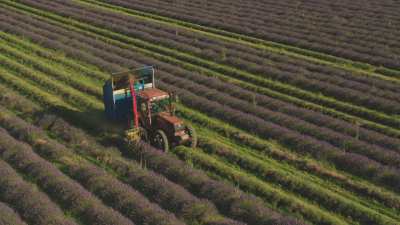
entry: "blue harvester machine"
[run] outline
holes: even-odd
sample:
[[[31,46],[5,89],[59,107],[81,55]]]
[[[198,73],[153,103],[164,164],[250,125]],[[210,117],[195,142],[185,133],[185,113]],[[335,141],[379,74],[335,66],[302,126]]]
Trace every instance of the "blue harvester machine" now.
[[[149,142],[158,148],[164,151],[168,151],[170,146],[185,144],[191,147],[196,147],[197,143],[197,136],[195,131],[192,126],[184,123],[182,119],[178,118],[175,114],[175,108],[174,103],[178,97],[174,94],[165,92],[155,87],[155,81],[154,77],[155,73],[154,67],[150,66],[141,68],[128,70],[123,72],[113,73],[103,86],[103,95],[106,117],[113,121],[127,121],[128,128],[125,132],[125,138],[128,144],[132,145],[137,143],[141,140]]]

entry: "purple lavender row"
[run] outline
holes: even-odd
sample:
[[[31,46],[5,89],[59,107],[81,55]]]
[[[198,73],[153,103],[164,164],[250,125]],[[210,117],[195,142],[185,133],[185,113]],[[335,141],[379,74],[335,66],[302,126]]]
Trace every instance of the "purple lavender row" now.
[[[378,157],[382,157],[382,156],[378,154]],[[118,61],[118,60],[117,59],[117,61]]]
[[[342,148],[343,146],[354,152],[364,154],[368,156],[378,160],[382,162],[397,166],[399,158],[395,152],[387,151],[376,146],[371,146],[365,143],[360,142],[352,137],[347,137],[339,133],[332,132],[326,129],[321,128],[304,123],[294,118],[291,120],[283,115],[283,117],[285,118],[275,118],[270,116],[272,112],[260,110],[256,107],[250,105],[246,108],[253,109],[251,114],[257,115],[263,118],[269,118],[273,121],[278,123],[282,121],[285,122],[284,126],[293,128],[298,130],[302,128],[302,132],[309,132],[305,134],[317,136],[318,139],[324,140],[338,147]],[[200,88],[192,88],[199,94],[205,92],[204,87]],[[241,109],[243,105],[249,103],[243,103],[236,101],[236,109]],[[115,59],[116,55],[113,61],[123,62],[123,59]],[[175,83],[177,78],[169,77],[168,79],[171,81],[175,79]],[[187,87],[187,84],[183,85],[180,87]],[[215,93],[215,96],[220,95],[219,93]],[[231,98],[231,103],[235,100]],[[282,115],[276,114],[278,117]],[[160,73],[161,76],[164,73]]]
[[[119,150],[112,148],[107,148],[97,143],[94,139],[90,137],[82,130],[72,126],[58,116],[49,114],[42,117],[35,118],[37,124],[63,140],[67,147],[74,148],[81,153],[100,159],[106,158],[108,166],[114,170],[127,183],[144,194],[152,201],[169,210],[179,216],[184,218],[188,222],[198,221],[199,223],[213,225],[226,225],[230,224],[235,225],[240,225],[241,223],[225,218],[221,217],[213,204],[206,200],[197,198],[181,186],[170,181],[163,176],[142,167],[146,165],[146,161],[140,161],[141,166],[135,161],[125,159],[121,157]]]
[[[46,24],[45,25],[41,24],[42,27],[46,27],[47,29],[56,30],[57,28],[56,28]],[[102,63],[96,62],[99,66],[103,67],[106,65],[110,65],[104,62]],[[77,43],[72,41],[68,43],[68,44],[76,46],[76,44],[79,44],[79,42]],[[108,60],[114,60],[113,63],[119,63],[111,57],[108,57]],[[118,70],[119,69],[114,69],[115,67],[116,66],[111,66],[112,69],[109,70],[114,71]],[[58,28],[59,31],[60,29],[61,31],[59,32],[64,33],[66,33],[67,36],[68,34],[68,33],[61,29]],[[125,64],[125,62],[130,61],[125,59],[121,63]],[[8,32],[13,32],[12,30],[16,28],[11,28],[13,29],[8,29]],[[81,37],[79,41],[83,41],[86,39]],[[84,56],[85,54],[86,53],[82,53],[80,54],[87,58],[88,58],[88,56]],[[399,124],[397,124],[393,123],[393,126],[400,126]],[[48,35],[50,37],[55,36],[51,34],[45,34]],[[45,33],[47,32],[48,33],[47,30],[41,31]],[[23,20],[23,17],[19,17],[19,19]],[[24,26],[21,24],[19,24],[19,26]],[[8,18],[4,18],[5,21]],[[61,46],[57,46],[55,47],[59,47]],[[120,68],[121,67],[116,67],[118,68]],[[29,23],[29,22],[30,21],[26,22]],[[126,55],[125,53],[124,57]],[[392,124],[392,122],[389,123]],[[108,69],[110,68],[105,68]],[[32,29],[34,29],[33,27]],[[59,43],[58,45],[60,45]]]
[[[0,202],[0,224],[5,225],[27,225],[20,217],[16,211],[8,205],[6,203]]]
[[[301,134],[251,115],[232,108],[226,105],[211,101],[203,97],[198,96],[189,91],[161,82],[159,82],[159,86],[164,89],[176,92],[180,95],[183,103],[188,106],[206,113],[210,116],[216,117],[241,128],[249,132],[255,133],[264,138],[277,140],[283,145],[301,154],[310,155],[320,160],[327,160],[333,163],[337,169],[352,173],[377,183],[384,185],[390,189],[399,192],[400,190],[400,170],[383,165],[364,156],[341,150],[325,142],[319,141]]]
[[[157,205],[148,201],[145,197],[126,184],[123,183],[114,177],[110,175],[103,169],[94,165],[88,161],[84,160],[79,160],[71,150],[51,139],[40,129],[32,125],[17,117],[8,116],[3,118],[0,122],[14,136],[33,145],[34,151],[52,162],[61,164],[66,174],[79,182],[84,187],[89,190],[83,198],[87,201],[88,197],[93,198],[91,192],[107,204],[127,217],[123,217],[115,211],[111,214],[106,212],[98,214],[94,217],[86,220],[88,223],[96,221],[100,224],[132,224],[132,221],[138,224],[160,225],[165,224],[175,224],[179,225],[184,223],[179,220],[172,214],[162,209]],[[21,170],[26,169],[28,174],[33,164],[40,162],[47,163],[50,168],[52,164],[39,157],[30,149],[26,149],[26,154],[30,154],[33,159],[24,163],[20,161]],[[102,206],[101,202],[97,200],[91,207],[86,206],[91,202],[81,202],[88,212],[94,211]],[[56,175],[46,174],[48,179],[54,179],[60,177],[66,177],[61,174]],[[71,199],[66,200],[65,204],[70,204],[77,200]],[[70,208],[73,210],[80,205],[76,205]],[[66,189],[57,192],[65,193]],[[81,186],[80,190],[84,190]]]
[[[361,85],[363,92],[355,91],[355,87],[361,86],[358,83],[349,81],[342,81],[326,76],[321,76],[312,72],[302,73],[297,73],[292,71],[292,73],[284,72],[280,72],[266,66],[264,72],[274,79],[307,89],[316,92],[320,92],[326,95],[362,105],[374,109],[383,111],[389,114],[395,114],[400,112],[400,104],[395,103],[400,101],[400,94],[397,92],[388,93],[379,98],[386,90],[375,91],[374,95],[368,95],[366,92],[374,89],[370,87]],[[138,30],[136,27],[132,27],[131,23],[126,20],[129,18],[117,19],[118,14],[112,14],[104,19],[99,10],[93,13],[89,11],[85,11],[82,7],[78,8],[69,7],[67,3],[60,4],[38,1],[23,0],[23,2],[48,11],[57,13],[64,16],[76,18],[80,21],[84,21],[104,28],[113,30],[127,35],[138,36],[156,43],[171,42],[170,38],[175,38],[178,36],[170,34],[169,38],[162,38],[154,39],[155,32],[145,35],[137,34]],[[179,48],[184,45],[180,42],[174,42],[172,45],[167,43],[167,46],[180,49]],[[340,87],[346,84],[350,86],[347,88]],[[335,82],[335,84],[326,83],[325,81]],[[112,24],[119,24],[119,26],[115,26]]]
[[[2,138],[1,142],[2,150],[2,158],[17,168],[20,172],[25,174],[32,178],[47,194],[64,208],[70,211],[82,221],[86,223],[107,224],[133,224],[131,221],[112,209],[105,206],[89,192],[80,185],[66,176],[50,163],[36,155],[31,148],[31,147],[16,140],[12,137],[3,129],[1,131]],[[13,126],[10,131],[14,135],[20,135],[21,138],[29,138],[34,136],[35,129],[30,128],[24,133],[20,133],[18,129],[25,124],[20,121],[16,120],[7,126]],[[58,152],[53,152],[49,149],[46,149],[46,143],[37,142],[37,148],[42,148],[42,151],[49,155],[57,156]],[[51,215],[55,213],[50,211],[46,213]]]
[[[230,14],[234,15],[236,18],[242,16],[241,20],[248,21],[252,18],[246,17],[239,12],[245,7],[253,15],[253,18],[265,16],[266,11],[271,14],[267,16],[276,16],[282,9],[295,9],[299,7],[298,5],[285,1],[281,1],[278,3],[270,1],[265,1],[261,2],[257,1],[251,1],[251,5],[247,2],[234,1],[230,1]],[[196,12],[200,13],[209,14],[213,16],[220,16],[220,12],[211,10],[207,10],[201,2],[189,1],[185,1],[178,5],[175,5],[173,12],[179,11],[185,14],[190,13],[193,7],[197,9]],[[312,15],[319,15],[318,19],[325,22],[330,22],[330,18],[323,17],[327,12],[323,10],[330,10],[329,5],[320,1],[313,1],[312,0],[305,2],[308,4],[301,4],[301,10],[312,10],[314,14]],[[368,32],[372,25],[380,31],[386,31],[382,28],[387,28],[391,26],[376,18],[373,18],[377,15],[373,8],[365,8],[362,15],[367,15],[371,17],[369,21],[370,27],[365,24],[358,24],[360,29],[356,29],[359,31]],[[150,0],[136,5],[145,5],[153,8],[156,10],[161,7],[168,7],[172,5],[164,1]],[[337,1],[336,4],[346,4],[342,6],[352,10],[358,10],[360,6],[363,6],[363,2],[353,2],[353,5],[349,5],[347,1]],[[228,1],[224,0],[215,0],[207,6],[211,6],[215,9],[226,7]],[[390,18],[396,18],[397,13],[393,13],[393,6],[386,6],[386,15]],[[130,4],[139,2],[136,0],[129,0],[122,3]],[[112,3],[113,1],[121,2],[121,0],[104,0],[104,2]],[[353,19],[358,22],[363,20],[359,17]],[[351,24],[344,24],[351,28],[355,26]],[[335,24],[327,24],[328,27],[335,26]],[[266,4],[268,4],[268,8],[265,8]]]
[[[173,4],[168,5],[163,4],[159,1],[149,1],[143,2],[131,0],[130,1],[110,0],[105,1],[126,7],[131,8],[193,22],[199,24],[224,29],[238,33],[250,35],[268,40],[274,41],[323,52],[337,56],[365,62],[379,66],[381,65],[393,68],[399,68],[399,63],[395,59],[395,52],[399,51],[397,46],[394,51],[386,48],[382,43],[380,48],[376,48],[376,43],[381,38],[384,40],[395,40],[390,31],[375,33],[372,38],[366,40],[367,35],[357,34],[352,27],[350,30],[343,27],[325,30],[324,27],[333,24],[340,24],[340,21],[319,24],[320,18],[314,19],[310,22],[304,20],[295,24],[293,20],[305,17],[299,15],[291,19],[290,23],[286,23],[287,13],[305,13],[310,14],[309,11],[289,9],[294,6],[280,9],[281,14],[274,17],[271,13],[265,14],[265,12],[261,18],[254,15],[252,3],[248,3],[249,10],[245,10],[246,14],[239,16],[233,16],[227,13],[218,6],[214,6],[210,8],[205,8],[207,5],[199,5],[199,7],[188,7],[179,11],[181,4],[177,6]],[[322,19],[326,17],[332,18],[337,11],[325,11]],[[366,22],[373,21],[372,17],[368,17],[356,23],[359,25]],[[374,30],[385,25],[384,20],[380,19],[380,26],[375,26]],[[335,42],[337,35],[345,38],[340,42]],[[276,5],[276,3],[269,2],[260,8],[264,8],[270,5]],[[318,30],[312,29],[311,24],[317,23]],[[346,33],[357,35],[357,38],[350,38]],[[311,10],[314,13],[319,8],[317,6]],[[388,29],[393,30],[396,22]],[[148,2],[153,2],[152,6],[147,6]],[[207,13],[202,13],[200,9],[205,9]],[[350,14],[345,13],[343,16],[349,17]],[[386,10],[378,14],[384,15]],[[215,16],[209,15],[215,11]],[[351,17],[352,22],[356,17]],[[366,8],[364,4],[361,8]],[[359,16],[365,17],[365,14]],[[392,42],[396,47],[395,42]]]
[[[43,109],[27,99],[12,91],[5,89],[0,86],[1,95],[0,96],[0,102],[11,109],[19,112],[25,117],[31,118],[37,125],[56,136],[61,140],[65,141],[66,146],[70,148],[74,148],[80,153],[98,159],[105,159],[108,166],[124,180],[128,184],[137,190],[146,195],[151,201],[156,203],[180,217],[185,218],[185,221],[198,221],[203,224],[207,225],[217,225],[240,224],[240,223],[221,217],[213,204],[206,200],[197,198],[185,189],[162,176],[147,169],[143,169],[136,161],[126,160],[122,158],[119,150],[112,148],[107,148],[99,144],[92,138],[87,135],[84,131],[72,126],[58,116],[43,113]]]
[[[186,76],[190,76],[189,79],[194,80],[201,83],[214,88],[228,91],[232,95],[238,96],[248,94],[251,99],[251,93],[236,87],[228,87],[225,85],[221,87],[221,81],[219,84],[217,79],[206,78],[199,76],[194,76],[191,74],[186,73]],[[307,111],[303,109],[293,107],[289,107],[285,113],[291,114],[291,113],[300,118],[304,117],[310,122],[314,122],[317,126],[323,125],[328,122],[330,122],[327,118],[331,117],[324,116],[321,118],[322,115],[309,111],[308,114],[303,114]],[[394,139],[388,139],[383,136],[383,140],[387,140],[390,144],[382,144],[382,137],[375,133],[368,135],[369,133],[365,132],[367,134],[366,140],[372,141],[372,143],[383,145],[383,147],[387,147],[396,151],[400,150],[399,149],[399,143]],[[261,98],[260,100],[261,104],[270,105],[269,108],[274,110],[281,109],[284,107],[283,103],[267,97],[265,96],[257,95]],[[340,141],[333,142],[338,146],[343,146],[343,140],[350,139],[349,146],[353,141],[359,142],[354,137],[357,135],[362,136],[365,131],[361,128],[358,135],[356,129],[353,126],[352,137],[345,138],[343,135],[336,139]],[[185,72],[169,67],[169,70],[172,74],[180,76],[185,76]],[[124,62],[123,58],[117,56],[113,56],[111,61],[120,62]],[[122,54],[130,57],[127,58],[135,58],[142,57],[137,55],[128,56],[130,55],[131,54],[127,51]],[[333,121],[330,127],[336,128],[338,125],[336,121],[341,121],[339,120],[330,119]],[[344,126],[350,127],[346,122],[342,122],[338,124]],[[366,145],[362,145],[358,148],[356,144],[357,149],[360,149],[360,152]],[[373,151],[374,146],[368,147],[369,151]],[[86,47],[82,46],[73,46],[81,49]],[[167,64],[162,64],[163,69],[166,69]],[[155,61],[149,64],[161,64]],[[322,133],[313,131],[315,130],[310,130],[311,133]],[[280,105],[272,104],[275,102],[280,103]],[[335,137],[332,135],[338,135],[334,133],[330,136]],[[96,52],[96,55],[100,55],[100,53]],[[294,109],[298,109],[297,113]],[[241,91],[235,91],[235,89],[239,90]],[[256,113],[259,111],[255,109]],[[381,155],[377,153],[378,157]],[[343,132],[340,129],[339,132]],[[99,48],[97,46],[97,51]],[[110,57],[111,55],[106,55]],[[316,129],[321,129],[317,127]],[[376,138],[373,136],[376,135]]]
[[[187,49],[188,51],[196,54],[200,52],[204,56],[209,59],[211,58],[222,63],[229,62],[241,62],[240,67],[259,73],[263,72],[261,67],[266,59],[271,60],[274,67],[282,71],[295,74],[304,73],[306,68],[311,75],[316,72],[318,76],[311,76],[310,78],[321,79],[325,76],[328,81],[341,86],[348,84],[351,89],[360,88],[359,90],[364,92],[375,91],[374,94],[378,95],[387,90],[392,90],[384,97],[393,98],[389,93],[396,95],[398,90],[399,86],[389,82],[367,76],[359,76],[346,71],[301,60],[273,53],[258,50],[234,43],[226,42],[199,34],[180,29],[141,20],[121,14],[112,13],[104,10],[100,10],[87,7],[83,7],[70,2],[60,1],[64,7],[64,5],[69,7],[67,11],[77,13],[82,12],[83,8],[88,16],[96,16],[96,19],[111,22],[115,24],[120,24],[126,32],[130,32],[135,31],[135,37],[139,37],[150,40],[156,43],[166,43],[166,46],[172,47],[181,50]],[[371,89],[372,85],[378,89],[384,89],[379,92]],[[333,74],[335,79],[330,79]]]
[[[30,224],[35,225],[53,225],[57,224],[64,225],[75,225],[76,223],[66,217],[57,205],[50,200],[46,195],[38,190],[34,185],[23,180],[19,174],[9,165],[0,158],[0,199],[14,208],[22,218],[24,220]],[[2,128],[0,128],[0,141],[5,142],[6,134]],[[1,154],[5,151],[4,147],[0,147]],[[11,145],[6,148],[12,148]],[[1,220],[7,217],[5,217],[0,219]]]
[[[185,165],[185,163],[170,155],[162,154],[165,160],[160,165],[164,168],[156,171],[164,175],[175,182],[178,177],[180,182],[176,182],[186,188],[190,186],[190,191],[202,198],[210,199],[215,203],[223,214],[228,215],[238,220],[242,220],[250,224],[303,224],[303,223],[281,215],[266,207],[260,199],[248,194],[243,193],[238,189],[224,182],[216,181],[208,177],[205,173]],[[68,133],[71,127],[65,123],[61,123],[58,119],[50,129],[61,136],[62,134],[67,140],[72,134]],[[35,113],[35,106],[29,104],[22,106],[13,105],[24,110],[25,115],[33,113],[35,115],[40,116],[40,113]],[[154,154],[158,155],[159,151],[149,146],[145,146],[142,151],[146,150],[147,154]],[[36,128],[30,126],[26,129],[22,127],[23,130],[18,130],[25,134],[31,130],[35,130],[35,133],[40,135],[41,131]],[[226,224],[233,224],[228,221],[220,223],[217,221],[214,223],[208,223],[217,225]],[[6,123],[12,126],[18,123],[13,119]],[[149,165],[147,159],[138,157],[137,160],[145,160],[148,168]],[[41,125],[45,127],[50,125],[42,120]],[[28,102],[17,99],[15,102],[26,103]],[[53,157],[60,158],[61,156],[57,154]],[[19,124],[23,120],[17,119]],[[217,193],[224,193],[224,195],[220,195]],[[74,132],[78,130],[73,129]],[[183,182],[190,182],[188,183],[181,183]],[[26,135],[20,135],[23,137]],[[170,165],[167,163],[173,163]],[[188,176],[186,179],[184,176]]]
[[[379,165],[378,163],[377,165]],[[116,61],[117,61],[117,60],[116,59]]]

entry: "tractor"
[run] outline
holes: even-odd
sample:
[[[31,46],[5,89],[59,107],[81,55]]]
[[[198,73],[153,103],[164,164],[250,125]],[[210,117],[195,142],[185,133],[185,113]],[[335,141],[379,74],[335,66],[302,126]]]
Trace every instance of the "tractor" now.
[[[165,152],[169,150],[170,147],[180,145],[186,145],[190,147],[196,147],[197,141],[196,133],[192,126],[186,123],[175,115],[175,103],[179,97],[173,93],[168,93],[155,87],[155,79],[154,81],[155,70],[153,66],[146,66],[144,67],[111,74],[110,78],[105,83],[103,87],[103,96],[105,111],[107,118],[113,121],[126,122],[127,129],[125,131],[125,141],[131,146],[143,141],[150,143],[155,147]]]

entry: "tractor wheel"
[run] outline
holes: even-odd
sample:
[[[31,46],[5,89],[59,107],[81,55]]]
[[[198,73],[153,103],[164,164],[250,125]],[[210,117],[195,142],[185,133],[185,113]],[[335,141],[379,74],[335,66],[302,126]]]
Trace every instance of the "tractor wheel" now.
[[[164,131],[160,130],[157,130],[155,134],[154,133],[153,142],[155,147],[165,152],[168,152],[169,150],[169,144],[168,139]]]
[[[189,143],[189,147],[194,148],[196,148],[198,139],[197,138],[197,134],[195,130],[191,125],[187,125],[186,128],[187,133],[188,133],[191,138],[190,142]]]
[[[140,136],[141,140],[147,143],[149,142],[149,140],[148,133],[146,129],[142,127],[139,127]]]

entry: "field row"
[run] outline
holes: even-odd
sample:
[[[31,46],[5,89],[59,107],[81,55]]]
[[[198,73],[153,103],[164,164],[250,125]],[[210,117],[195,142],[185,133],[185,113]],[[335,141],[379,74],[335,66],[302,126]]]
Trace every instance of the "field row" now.
[[[136,39],[125,33],[92,21],[80,22],[50,13],[7,2],[19,9],[17,14],[12,10],[2,10],[5,22],[0,23],[0,29],[21,36],[47,48],[43,48],[12,35],[0,31],[0,49],[5,54],[1,58],[0,79],[7,85],[40,105],[24,108],[27,104],[23,97],[7,107],[27,121],[22,121],[4,109],[1,124],[17,139],[29,143],[40,156],[52,162],[63,172],[109,205],[136,223],[141,223],[145,220],[156,222],[160,215],[162,221],[174,223],[229,224],[236,223],[219,214],[251,224],[285,222],[295,224],[300,223],[278,213],[294,216],[307,222],[321,224],[346,224],[350,223],[397,224],[400,203],[398,193],[400,179],[398,169],[399,141],[395,138],[396,126],[383,128],[381,124],[371,122],[368,128],[350,126],[343,121],[314,111],[291,105],[292,98],[277,94],[272,96],[256,94],[256,85],[240,79],[225,83],[223,72],[234,68],[202,59],[196,55],[178,53],[178,47],[155,44],[145,38]],[[173,157],[160,153],[145,145],[134,151],[128,151],[109,124],[103,122],[101,96],[101,84],[108,77],[106,72],[145,64],[156,64],[159,88],[179,93],[183,104],[178,108],[200,131],[200,149],[193,150],[182,148],[172,150],[176,155],[215,178],[225,180],[258,197],[243,194],[232,186],[212,180],[202,172],[192,169]],[[46,136],[33,137],[12,132],[18,124],[29,127],[28,131],[38,129],[25,122],[33,123],[57,138],[57,142]],[[154,211],[146,216],[131,214],[132,208],[124,204],[145,204],[152,202],[147,208]],[[78,11],[70,16],[78,18],[80,12],[76,6],[62,2],[42,3],[48,7],[69,7],[70,12]],[[81,127],[106,145],[115,145],[125,157],[96,143],[94,139],[73,127]],[[112,202],[124,196],[117,188],[133,190],[125,194],[141,201],[123,202]],[[142,165],[160,174],[159,182],[149,172],[143,184]],[[255,136],[276,140],[294,153],[260,140]],[[336,171],[328,164],[317,163],[313,160],[304,158],[304,152],[323,162],[331,163],[343,171]],[[163,195],[165,191],[162,187],[162,179],[169,179],[168,196]],[[111,193],[101,182],[115,183],[116,191]],[[49,149],[60,147],[60,155],[46,154]],[[376,113],[389,121],[396,121],[392,116]],[[239,76],[256,75],[240,70]],[[99,170],[96,166],[104,167],[109,173]],[[41,144],[51,143],[43,151]],[[176,207],[182,199],[187,204]],[[205,198],[211,202],[203,203],[199,198]],[[196,213],[198,207],[203,208],[200,215]],[[213,118],[218,118],[222,121],[215,124]],[[209,77],[197,72],[203,72],[216,78]],[[238,128],[227,127],[228,122]],[[272,79],[269,84],[280,84]],[[22,14],[35,14],[34,18]],[[312,105],[323,110],[324,106]],[[387,187],[381,188],[370,182]],[[57,115],[46,115],[42,113],[54,113]],[[118,16],[114,22],[121,22]],[[195,66],[199,59],[202,63]],[[219,132],[213,134],[212,129]]]
[[[114,61],[120,61],[115,59],[114,59]],[[122,58],[121,59],[122,61]]]
[[[114,57],[114,61],[117,61],[119,60],[117,60],[116,60]],[[120,60],[124,60],[122,58]]]
[[[265,221],[278,221],[280,217],[272,212],[267,210],[259,201],[243,194],[238,195],[239,191],[227,185],[213,181],[206,176],[194,171],[192,173],[197,173],[195,177],[203,177],[203,181],[208,183],[198,183],[194,180],[191,188],[195,190],[199,189],[198,185],[201,185],[205,192],[202,197],[211,198],[218,202],[219,206],[229,205],[234,203],[230,209],[224,209],[224,212],[238,218],[250,218],[250,224],[264,224]],[[183,216],[187,216],[188,222],[191,219],[200,220],[207,224],[230,223],[229,220],[224,220],[215,215],[215,213],[207,209],[207,204],[200,206],[204,203],[195,204],[192,199],[186,206],[182,205],[183,208],[171,209],[183,214]],[[164,197],[166,190],[168,187],[165,182],[165,178],[159,180],[158,186],[154,186],[154,189],[149,189],[149,183],[143,183],[140,190],[145,192],[153,200],[166,207],[171,207],[170,203],[174,205],[179,203],[170,200],[177,199],[176,201],[183,201],[179,199],[185,196],[185,192],[178,188],[169,192],[171,194]],[[134,180],[137,175],[137,179],[143,180],[143,171],[136,175],[135,174],[139,172],[132,169],[132,165],[124,163],[127,165],[131,165],[124,170],[124,167],[121,167],[121,161],[125,161],[121,158],[111,161],[111,165],[107,165],[113,168],[115,172],[120,171],[121,174],[129,175],[129,183],[139,188],[141,184]],[[110,158],[108,154],[102,154],[102,152],[108,152],[100,149],[95,150],[95,148],[92,148],[92,154],[98,154],[90,156],[94,159],[98,160],[102,157],[104,163],[110,163]],[[252,212],[251,206],[246,203],[246,207],[250,207],[249,211],[245,210],[241,204],[243,204],[247,201],[246,198],[251,198],[251,204],[258,208],[257,213],[259,213],[256,217]],[[218,196],[217,193],[208,193],[212,189],[215,191],[222,189],[226,192],[232,193],[232,195],[228,195],[225,199],[221,199],[222,196]],[[44,120],[41,120],[45,127],[53,122]],[[26,88],[25,91],[30,90],[29,85],[22,85]],[[40,96],[41,92],[34,92],[34,96]],[[156,176],[150,176],[150,174],[146,177],[149,179],[155,177],[153,180],[157,178]],[[95,123],[91,123],[91,127],[95,127],[98,122],[97,120]],[[7,72],[2,70],[3,80]],[[22,108],[26,108],[27,104],[25,103],[19,107]],[[66,138],[74,143],[78,140]],[[198,207],[204,208],[204,211],[200,212]],[[182,166],[176,168],[182,171]],[[83,137],[80,135],[75,136],[75,138]],[[65,124],[60,127],[66,128],[66,124]],[[158,190],[161,195],[156,195]],[[58,130],[55,127],[53,123],[53,129]],[[176,173],[172,178],[176,179]],[[169,198],[168,202],[163,198]],[[10,122],[11,125],[16,123],[14,122]],[[85,150],[91,147],[86,146]],[[47,102],[45,105],[50,106]],[[28,108],[27,111],[33,110]],[[87,119],[85,123],[89,123]],[[78,142],[82,144],[86,142]],[[151,152],[155,150],[147,150]],[[193,207],[193,211],[189,209]],[[225,202],[230,200],[230,203]],[[33,92],[29,95],[32,96]],[[45,98],[40,101],[44,101]],[[156,185],[154,182],[152,185]],[[73,146],[77,144],[72,144]]]
[[[334,17],[333,13],[338,14],[337,10],[332,9],[324,2],[311,2],[295,4],[286,1],[278,3],[269,1],[261,3],[254,2],[250,4],[234,6],[237,1],[228,3],[224,1],[216,1],[208,5],[199,4],[194,1],[188,1],[184,3],[169,5],[157,0],[142,2],[134,0],[127,1],[114,0],[105,2],[138,10],[170,17],[203,25],[227,30],[238,33],[243,33],[268,40],[323,52],[336,56],[369,63],[374,65],[390,67],[395,69],[399,67],[396,56],[399,52],[399,46],[395,41],[387,42],[396,39],[396,31],[395,27],[399,22],[395,16],[399,13],[395,9],[392,15],[387,11],[397,6],[389,7],[373,6],[375,12],[359,14],[354,9],[363,8],[363,13],[370,8],[365,4],[351,8],[351,4],[341,5],[345,2],[338,2],[329,6],[349,9],[343,12],[339,12],[340,16]],[[231,6],[228,10],[224,10],[227,4]],[[374,19],[378,15],[385,15],[378,19]],[[359,16],[353,18],[355,12]],[[340,42],[334,41],[339,38]]]
[[[386,118],[381,116],[380,114],[374,113],[369,112],[367,115],[368,117],[372,116],[373,117],[379,117],[378,121],[379,120],[385,123],[389,123],[395,125],[393,126],[398,126],[396,125],[397,121],[393,121],[393,119],[386,117]],[[299,92],[301,93],[295,92],[293,93],[293,90],[289,88],[282,87],[274,82],[269,82],[268,85],[278,86],[277,88],[282,90],[284,88],[285,91],[288,91],[292,93],[298,95],[298,94],[302,95],[305,93]],[[348,109],[348,104],[339,108],[349,110],[353,110],[355,108],[353,107],[349,107]],[[316,101],[321,101],[321,97],[316,97],[313,95],[309,95],[306,97],[310,97],[314,99],[316,98]],[[386,133],[390,133],[392,134],[397,131],[392,132],[394,131],[393,130],[384,129]],[[115,66],[108,66],[108,69],[112,70],[116,70]],[[255,82],[260,82],[260,81],[265,83],[265,80],[256,79]],[[163,60],[168,60],[170,61],[171,59],[167,57],[162,57]],[[335,107],[339,104],[340,106],[341,102],[334,102],[335,106]],[[117,59],[115,59],[108,57],[108,60],[114,61]],[[125,59],[126,60],[122,60],[123,63],[127,63],[129,62]],[[103,65],[109,65],[109,63],[104,62]],[[365,116],[366,112],[359,112]],[[125,49],[129,45],[123,45]],[[96,36],[96,38],[101,38],[101,36]],[[47,26],[48,30],[52,28]],[[107,42],[111,41],[112,40],[108,39]],[[137,48],[133,48],[134,50],[138,50]],[[142,51],[144,50],[142,49],[138,49]],[[187,64],[183,65],[187,67]],[[375,129],[378,126],[374,126]],[[380,127],[379,130],[383,130]],[[76,43],[72,43],[75,44],[76,46]],[[203,69],[202,71],[199,72],[203,72]],[[51,46],[54,47],[56,46]],[[123,53],[126,54],[128,53]]]
[[[325,67],[312,65],[304,66],[304,62],[299,64],[294,61],[294,65],[273,61],[269,62],[265,61],[265,57],[255,57],[257,54],[245,55],[243,57],[242,51],[231,51],[229,46],[225,46],[220,44],[210,44],[209,40],[202,41],[205,37],[200,36],[185,38],[185,33],[181,32],[177,35],[175,29],[168,30],[166,26],[154,25],[150,23],[144,23],[116,13],[103,12],[98,9],[83,8],[82,6],[63,2],[62,3],[34,1],[35,2],[24,1],[24,3],[52,12],[59,8],[63,9],[57,12],[61,15],[66,16],[110,30],[115,31],[121,34],[138,37],[142,40],[178,50],[182,54],[183,52],[206,59],[212,58],[217,60],[217,62],[223,65],[233,66],[237,69],[244,70],[278,81],[282,82],[311,91],[321,93],[325,95],[371,109],[378,109],[388,114],[397,114],[400,110],[400,108],[396,108],[397,104],[400,101],[400,97],[395,90],[399,87],[390,83],[374,79],[370,80],[357,76],[351,80],[346,80],[350,77],[355,76],[350,73],[342,74],[342,78],[337,75],[341,73],[334,70],[330,71]],[[216,48],[221,50],[213,54]],[[227,75],[235,71],[227,72],[223,71]],[[113,26],[113,24],[120,24],[120,27]],[[274,58],[273,55],[268,58]]]

